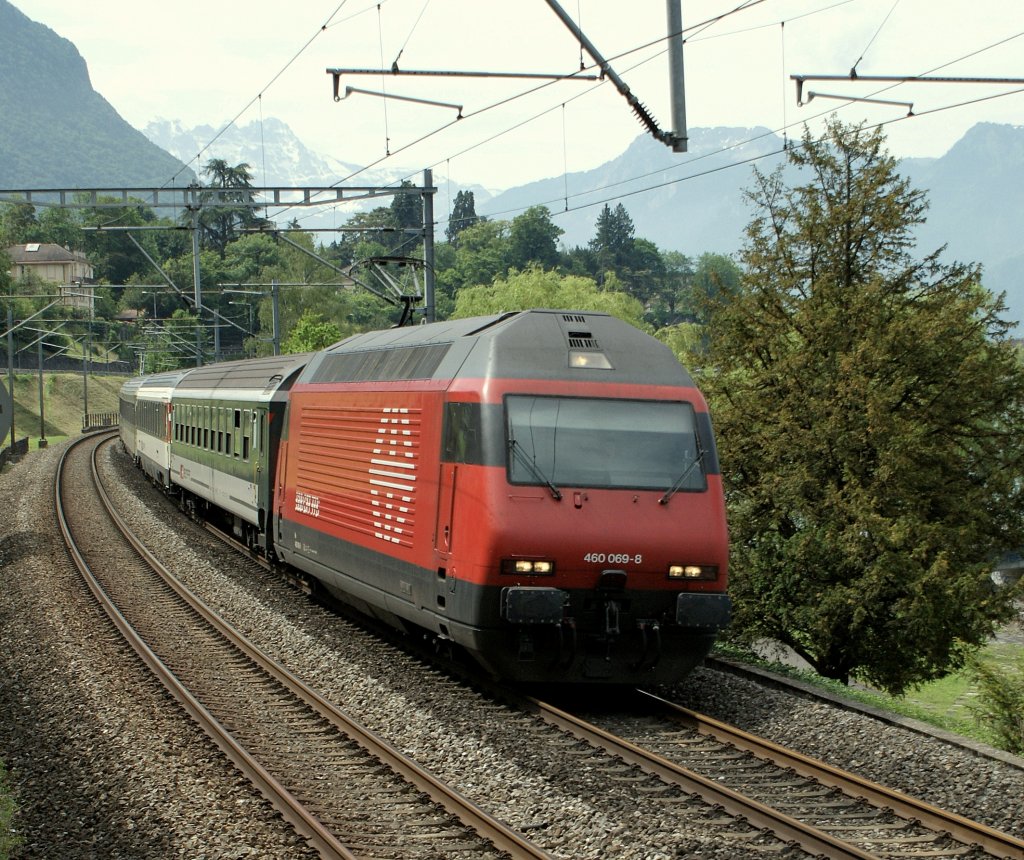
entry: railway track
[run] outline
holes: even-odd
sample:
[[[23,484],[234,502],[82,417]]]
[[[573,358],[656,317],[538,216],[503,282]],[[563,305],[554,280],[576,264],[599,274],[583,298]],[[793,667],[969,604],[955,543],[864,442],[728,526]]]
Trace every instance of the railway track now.
[[[927,804],[639,690],[628,703],[619,700],[613,712],[591,713],[587,718],[531,697],[521,705],[551,723],[630,764],[721,806],[725,810],[798,845],[810,853],[832,858],[989,857],[1024,859],[1024,841]]]
[[[73,559],[95,597],[128,642],[172,694],[241,771],[324,858],[350,858],[361,856],[414,858],[443,856],[539,858],[548,856],[520,834],[504,826],[308,688],[219,619],[147,552],[112,508],[100,483],[94,455],[111,434],[96,434],[69,447],[58,468],[55,495],[59,524]],[[69,503],[91,483],[104,504]]]
[[[610,783],[635,783],[638,801],[653,789],[636,775],[636,766],[656,776],[668,788],[681,785],[695,811],[686,812],[679,797],[676,815],[700,817],[697,798],[726,810],[702,819],[724,838],[736,840],[737,856],[784,850],[786,843],[820,857],[863,857],[914,856],[979,858],[993,856],[1023,857],[1020,841],[1011,839],[1005,851],[991,844],[984,849],[969,845],[977,840],[961,834],[955,839],[937,834],[935,826],[916,828],[898,815],[853,804],[843,792],[826,782],[808,783],[788,769],[794,765],[783,763],[771,769],[741,753],[734,737],[725,748],[710,746],[707,733],[713,729],[710,721],[675,709],[670,718],[652,698],[645,698],[647,712],[632,704],[623,716],[621,707],[596,719],[598,732],[581,725],[579,718],[537,702],[518,706],[614,757],[603,761],[565,748],[524,724],[521,729],[528,744],[549,745],[548,756],[575,756],[581,769],[600,771]],[[842,827],[842,814],[860,815],[853,827]],[[667,762],[653,767],[650,753]],[[805,808],[817,802],[819,815]],[[696,773],[680,776],[686,765]],[[861,795],[861,787],[844,789]],[[775,796],[764,787],[774,784]],[[728,731],[718,723],[714,731]],[[524,714],[515,721],[529,720]]]
[[[930,857],[1024,858],[1024,841],[954,813],[948,812],[640,690],[628,709],[629,715],[600,720],[602,727],[530,696],[516,700],[516,706],[592,745],[700,798],[810,853],[835,858]],[[246,548],[212,526],[210,532],[244,553]],[[426,650],[414,649],[429,663],[433,656]],[[463,675],[465,667],[449,666],[450,670]],[[491,688],[495,698],[507,697],[504,692]]]

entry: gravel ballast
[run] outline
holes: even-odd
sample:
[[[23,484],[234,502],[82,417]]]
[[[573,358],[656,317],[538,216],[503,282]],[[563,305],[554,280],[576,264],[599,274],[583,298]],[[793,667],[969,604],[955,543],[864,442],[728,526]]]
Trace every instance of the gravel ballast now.
[[[17,513],[3,531],[0,556],[0,757],[6,758],[20,799],[27,857],[303,857],[306,849],[185,718],[118,642],[82,588],[51,526],[50,487],[57,449],[32,455],[0,478],[0,502]],[[738,857],[736,846],[688,799],[657,792],[657,784],[609,769],[607,757],[566,742],[557,734],[401,654],[356,626],[324,610],[242,557],[213,543],[145,484],[119,448],[108,447],[103,466],[123,484],[115,502],[134,519],[144,540],[193,590],[262,648],[369,727],[514,827],[521,827],[556,857]],[[709,670],[701,670],[673,691],[677,701],[873,779],[1022,836],[1018,799],[1024,795],[1024,771],[877,721]],[[76,848],[65,852],[58,833],[67,833]],[[560,743],[568,752],[551,754]]]

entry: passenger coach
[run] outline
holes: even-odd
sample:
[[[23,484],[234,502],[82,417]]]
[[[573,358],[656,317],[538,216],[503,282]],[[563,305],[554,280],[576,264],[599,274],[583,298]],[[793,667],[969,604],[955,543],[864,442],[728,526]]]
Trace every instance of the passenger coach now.
[[[179,381],[171,397],[173,402],[169,469],[172,482],[180,488],[185,506],[212,519],[218,519],[250,547],[267,551],[266,528],[288,388],[309,357],[301,354],[209,365],[190,370]]]
[[[176,371],[143,377],[135,391],[135,452],[139,464],[148,477],[163,488],[170,487],[170,470],[171,396],[176,384],[186,375],[187,371]],[[126,395],[130,397],[130,388]]]

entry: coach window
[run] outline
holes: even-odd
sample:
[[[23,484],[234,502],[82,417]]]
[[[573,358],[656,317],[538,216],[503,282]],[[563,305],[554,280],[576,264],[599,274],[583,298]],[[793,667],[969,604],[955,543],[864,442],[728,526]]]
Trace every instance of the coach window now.
[[[251,420],[252,444],[252,448],[255,453],[257,460],[262,450],[261,423],[262,413],[258,410],[253,410]]]
[[[242,459],[248,462],[251,441],[250,436],[252,432],[251,410],[244,410],[242,429]]]

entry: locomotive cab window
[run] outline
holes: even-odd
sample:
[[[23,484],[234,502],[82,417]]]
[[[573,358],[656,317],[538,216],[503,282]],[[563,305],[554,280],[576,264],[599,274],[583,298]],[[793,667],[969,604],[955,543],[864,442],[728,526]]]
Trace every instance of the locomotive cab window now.
[[[693,406],[683,402],[620,400],[512,395],[505,398],[507,470],[510,483],[575,487],[669,490],[697,492],[707,490],[706,476]]]

